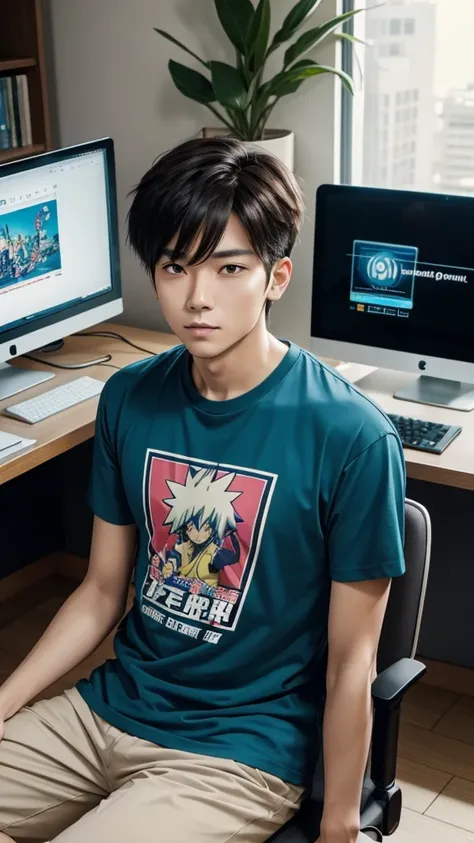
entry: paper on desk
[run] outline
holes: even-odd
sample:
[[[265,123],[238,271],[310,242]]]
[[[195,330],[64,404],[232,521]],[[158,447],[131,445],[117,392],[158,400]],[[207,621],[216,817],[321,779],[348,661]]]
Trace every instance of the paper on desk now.
[[[21,438],[18,442],[6,448],[0,450],[0,462],[16,453],[17,452],[22,450],[35,444],[36,440],[33,439]]]

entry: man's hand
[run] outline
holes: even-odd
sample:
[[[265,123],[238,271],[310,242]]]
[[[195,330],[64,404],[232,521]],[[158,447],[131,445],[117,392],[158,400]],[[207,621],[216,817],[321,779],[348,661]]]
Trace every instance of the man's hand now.
[[[162,570],[163,576],[166,579],[172,576],[174,572],[174,567],[172,563],[172,562],[167,561],[164,565]]]
[[[331,825],[324,824],[324,816],[321,825],[320,834],[317,843],[359,843],[360,837],[360,822],[359,815],[352,820],[340,818],[338,821]]]

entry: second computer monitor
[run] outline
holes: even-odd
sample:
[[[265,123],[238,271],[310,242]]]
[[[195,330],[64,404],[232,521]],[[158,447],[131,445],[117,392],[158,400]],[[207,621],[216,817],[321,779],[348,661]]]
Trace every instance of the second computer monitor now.
[[[426,373],[412,392],[404,397],[436,403],[470,410],[474,404],[474,246],[474,198],[359,187],[325,185],[318,190],[317,198],[311,329],[317,354],[403,371]]]

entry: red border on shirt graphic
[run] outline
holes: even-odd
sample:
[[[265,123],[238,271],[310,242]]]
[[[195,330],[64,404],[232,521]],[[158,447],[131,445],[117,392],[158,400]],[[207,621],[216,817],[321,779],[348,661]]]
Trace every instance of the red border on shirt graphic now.
[[[277,475],[269,473],[225,464],[218,464],[161,451],[149,450],[146,457],[144,476],[144,506],[149,539],[148,554],[149,562],[141,593],[141,607],[143,612],[158,622],[199,639],[203,629],[235,630],[253,575]],[[184,626],[173,621],[173,617],[183,617]]]

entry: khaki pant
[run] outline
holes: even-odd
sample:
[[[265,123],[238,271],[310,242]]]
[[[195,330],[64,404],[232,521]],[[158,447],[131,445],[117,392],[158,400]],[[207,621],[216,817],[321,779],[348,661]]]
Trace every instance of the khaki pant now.
[[[44,700],[23,709],[6,723],[5,738],[0,744],[0,829],[17,841],[32,843],[54,840],[60,843],[184,843],[263,843],[297,811],[303,788],[287,784],[275,776],[230,760],[167,749],[129,735],[110,725],[92,711],[75,688],[51,700]]]

